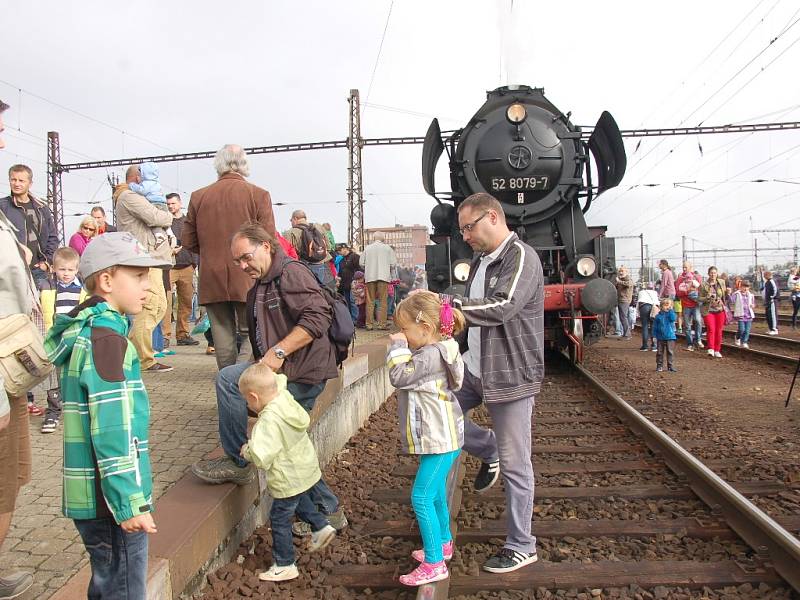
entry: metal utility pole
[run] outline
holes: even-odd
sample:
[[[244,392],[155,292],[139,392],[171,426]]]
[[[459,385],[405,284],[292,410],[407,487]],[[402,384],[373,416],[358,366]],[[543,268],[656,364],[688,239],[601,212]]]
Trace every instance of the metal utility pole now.
[[[796,265],[798,262],[798,254],[797,235],[800,231],[797,227],[793,229],[751,229],[750,232],[752,234],[765,233],[794,233],[793,259],[793,263]],[[752,226],[752,217],[751,219],[751,228]],[[757,258],[757,252],[756,255]]]
[[[363,186],[362,157],[361,152],[363,144],[360,128],[360,98],[358,89],[351,89],[348,101],[350,105],[349,118],[349,135],[347,140],[348,158],[348,239],[350,246],[357,245],[363,252],[363,245],[365,241],[363,215]]]
[[[47,173],[47,200],[53,216],[54,223],[62,244],[65,240],[64,225],[62,182],[62,174],[60,156],[60,140],[58,132],[48,132],[48,150]]]
[[[613,236],[613,239],[617,240],[620,239],[640,239],[640,279],[644,284],[645,270],[645,246],[643,238],[643,233],[638,235],[633,235]]]

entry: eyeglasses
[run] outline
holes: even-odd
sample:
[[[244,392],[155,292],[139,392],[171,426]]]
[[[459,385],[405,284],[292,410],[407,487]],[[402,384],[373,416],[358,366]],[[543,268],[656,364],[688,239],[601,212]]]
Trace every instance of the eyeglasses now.
[[[254,258],[254,252],[250,252],[241,255],[241,256],[233,258],[233,263],[238,266],[241,266],[242,263],[249,264]]]
[[[489,214],[489,211],[485,211],[482,215],[470,223],[469,223],[458,229],[459,233],[463,236],[464,232],[471,232],[477,224],[479,222]]]

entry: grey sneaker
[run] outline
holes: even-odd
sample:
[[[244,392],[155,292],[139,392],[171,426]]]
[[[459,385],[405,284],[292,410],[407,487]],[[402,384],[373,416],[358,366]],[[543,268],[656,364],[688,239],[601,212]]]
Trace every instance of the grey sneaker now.
[[[224,457],[205,461],[199,461],[193,464],[191,468],[194,475],[205,482],[213,484],[219,484],[230,482],[240,485],[248,484],[254,480],[256,472],[255,468],[250,464],[244,467],[239,467],[228,455]]]
[[[31,573],[27,572],[18,572],[7,576],[0,576],[0,599],[9,599],[16,598],[21,595],[29,589],[33,582],[33,577]]]
[[[314,552],[322,549],[329,545],[331,541],[335,538],[337,531],[330,525],[326,525],[324,528],[311,534],[311,539],[308,546],[310,552]]]
[[[330,525],[337,531],[340,531],[347,527],[348,521],[341,507],[335,512],[326,516]],[[299,537],[303,537],[312,535],[311,525],[303,521],[297,520],[292,525],[292,531],[295,536]]]

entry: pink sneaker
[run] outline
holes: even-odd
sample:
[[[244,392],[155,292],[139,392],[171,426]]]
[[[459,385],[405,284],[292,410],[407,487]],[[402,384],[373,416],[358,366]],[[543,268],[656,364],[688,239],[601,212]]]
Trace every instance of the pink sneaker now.
[[[410,573],[399,577],[399,582],[404,585],[411,586],[419,586],[438,581],[443,580],[449,577],[449,573],[445,561],[437,563],[431,563],[423,562],[414,570]]]
[[[454,544],[452,540],[451,541],[443,543],[442,546],[443,557],[446,562],[452,559],[454,551]],[[412,552],[411,558],[418,562],[423,563],[425,558],[423,549],[417,549]]]

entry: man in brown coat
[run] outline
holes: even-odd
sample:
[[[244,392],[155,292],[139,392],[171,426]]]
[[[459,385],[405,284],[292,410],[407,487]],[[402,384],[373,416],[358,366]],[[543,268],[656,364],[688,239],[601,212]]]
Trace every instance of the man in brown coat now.
[[[181,245],[185,249],[200,255],[199,286],[199,303],[205,306],[210,320],[218,369],[235,364],[237,359],[248,360],[252,353],[247,330],[246,297],[252,283],[249,276],[230,260],[230,243],[233,236],[244,223],[254,221],[262,225],[271,235],[275,234],[274,216],[269,192],[246,181],[245,177],[249,176],[249,166],[244,150],[238,145],[225,145],[215,156],[214,165],[218,175],[218,181],[192,193],[181,236]],[[237,336],[241,343],[241,348],[237,349]]]

